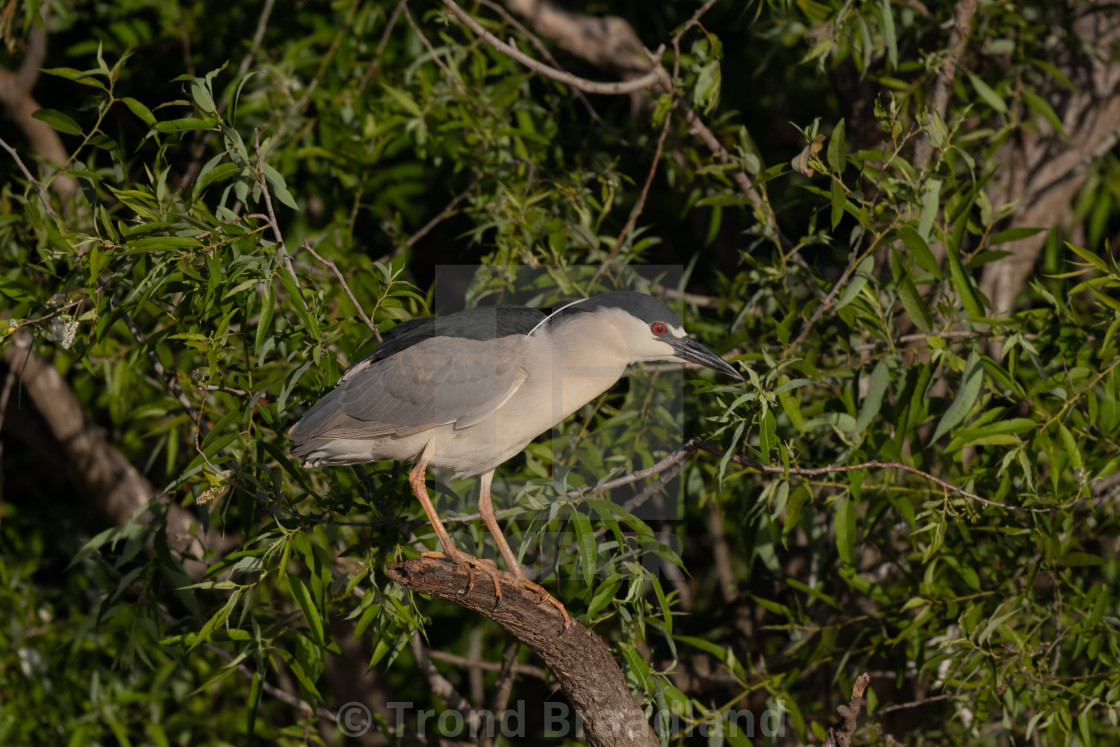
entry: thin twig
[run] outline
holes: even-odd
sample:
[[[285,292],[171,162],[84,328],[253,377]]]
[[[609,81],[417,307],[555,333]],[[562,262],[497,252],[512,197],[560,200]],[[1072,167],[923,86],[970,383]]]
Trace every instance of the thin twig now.
[[[147,356],[151,366],[170,392],[196,423],[203,438],[208,434],[209,430],[207,426],[202,420],[200,414],[194,407],[175,377],[164,367],[154,349],[148,348]],[[142,348],[147,346],[147,341],[128,312],[122,313],[122,319],[136,341]]]
[[[13,366],[9,366],[2,388],[0,388],[0,431],[2,431],[11,391],[16,373],[16,368]],[[3,453],[4,439],[0,437],[0,519],[3,515],[2,507],[3,505],[3,486],[2,459]]]
[[[387,44],[393,30],[408,0],[400,0],[388,19],[384,30],[369,65],[360,80],[358,88],[359,93],[364,91],[380,63],[380,58]]]
[[[254,146],[257,162],[257,173],[259,185],[265,201],[269,223],[273,231],[281,257],[305,306],[306,300],[283,239],[272,203],[263,166],[263,160],[260,145],[260,132],[267,127],[267,122],[254,129]]]
[[[550,52],[545,44],[541,41],[539,37],[518,21],[502,6],[492,0],[477,0],[480,4],[490,9],[501,16],[503,20],[526,38],[549,64],[556,69],[563,70],[562,66]],[[592,120],[599,124],[605,124],[595,108],[581,90],[573,88],[573,93],[584,106]]]
[[[14,160],[16,164],[30,184],[36,191],[48,215],[54,217],[58,217],[50,203],[43,185],[35,178],[31,174],[14,148],[0,137],[0,145]]]
[[[627,221],[616,240],[615,245],[606,262],[613,260],[621,248],[628,234],[643,210],[654,177],[661,158],[664,145],[671,122],[671,114],[666,112],[663,124],[651,165],[639,197]]]
[[[413,246],[453,212],[460,203],[468,197],[481,182],[484,177],[480,176],[475,178],[469,186],[453,198],[438,214],[401,244],[397,248],[393,253],[382,256],[377,261],[383,263],[389,262],[394,257]]]
[[[303,248],[307,251],[316,259],[330,269],[338,280],[346,294],[356,309],[361,318],[373,333],[378,343],[382,343],[382,338],[376,326],[367,315],[360,304],[355,297],[344,277],[333,260],[323,258],[313,249],[307,239],[303,240]]]
[[[406,20],[429,54],[432,60],[444,73],[453,83],[461,96],[469,99],[469,95],[458,77],[447,65],[440,57],[419,26],[413,17],[406,4],[403,10]]]
[[[611,95],[626,94],[648,89],[657,84],[664,73],[659,64],[642,76],[626,81],[607,83],[588,80],[554,68],[544,64],[526,55],[515,47],[502,41],[486,30],[452,0],[442,0],[448,9],[464,24],[493,47],[530,69],[552,79],[588,93]]]
[[[708,0],[696,10],[691,18],[681,26],[671,39],[672,45],[678,45],[684,34],[694,26],[698,25],[701,17],[714,5],[717,0]]]
[[[479,660],[474,660],[437,650],[433,650],[429,652],[430,658],[442,661],[446,663],[465,668],[493,672],[500,672],[502,665],[498,662],[491,662]],[[545,681],[549,680],[546,669],[527,664],[516,664],[514,668],[517,674],[529,676]]]
[[[265,0],[259,17],[257,26],[251,41],[249,52],[243,59],[237,71],[237,78],[240,78],[246,74],[254,59],[256,51],[260,49],[263,38],[274,4],[274,0]],[[219,107],[219,112],[223,110]]]
[[[490,711],[494,719],[499,719],[506,710],[512,690],[513,683],[516,676],[516,665],[521,643],[514,635],[507,633],[507,641],[502,657],[501,666],[495,687],[495,692]],[[481,742],[481,747],[494,747],[496,738],[496,729],[488,729],[485,736]]]
[[[863,230],[852,250],[852,258],[839,279],[814,311],[796,338],[787,348],[783,358],[787,357],[802,344],[815,324],[825,312],[834,302],[841,289],[846,287],[848,279],[867,255],[874,249],[874,245],[861,255],[860,249],[869,234],[868,230]],[[887,168],[899,154],[904,146],[916,132],[913,128],[899,142],[895,149],[880,171],[879,178],[880,182]],[[868,212],[873,213],[878,199],[878,195],[882,193],[877,182],[876,196],[873,200]]]
[[[788,473],[808,477],[846,473],[863,469],[876,469],[905,471],[920,477],[941,487],[948,492],[956,493],[987,506],[1012,511],[1035,513],[1049,513],[1058,508],[1069,507],[1027,507],[1004,504],[984,498],[917,468],[898,462],[888,462],[873,460],[851,465],[832,465],[814,468],[790,467]],[[787,471],[783,465],[765,465],[733,454],[731,461],[751,469],[771,474],[785,474]],[[720,457],[724,455],[724,450],[699,439],[693,439],[690,443],[695,443],[694,447]],[[1073,502],[1079,502],[1080,498]]]
[[[433,694],[442,699],[448,707],[460,712],[464,717],[473,734],[479,733],[479,711],[472,706],[437,669],[432,662],[428,649],[421,638],[419,632],[413,632],[411,638],[414,655],[419,668],[426,678]]]

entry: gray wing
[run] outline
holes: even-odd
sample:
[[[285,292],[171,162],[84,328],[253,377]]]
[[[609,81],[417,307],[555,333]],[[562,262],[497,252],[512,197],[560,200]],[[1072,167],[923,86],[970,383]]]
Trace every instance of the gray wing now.
[[[464,428],[483,420],[509,399],[528,377],[522,363],[524,335],[512,335],[496,339],[476,340],[443,337],[427,339],[386,358],[358,365],[346,372],[335,388],[307,412],[291,432],[291,438],[297,445],[311,439],[336,438],[374,438],[392,435],[405,436],[439,425],[452,424],[457,428]]]

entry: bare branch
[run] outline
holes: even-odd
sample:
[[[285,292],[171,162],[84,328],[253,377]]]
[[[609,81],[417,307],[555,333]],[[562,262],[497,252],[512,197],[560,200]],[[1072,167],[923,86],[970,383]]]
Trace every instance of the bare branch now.
[[[625,94],[649,89],[658,83],[665,74],[659,64],[642,76],[631,80],[608,83],[597,82],[578,77],[564,71],[553,68],[529,57],[513,46],[502,41],[486,30],[452,0],[442,0],[449,10],[463,23],[492,46],[523,65],[551,79],[588,93],[611,95]]]
[[[610,262],[620,250],[627,235],[632,228],[643,210],[653,179],[660,161],[664,144],[670,127],[671,119],[670,113],[666,113],[652,162],[638,200],[616,241],[613,249],[606,261]]]
[[[484,671],[497,672],[501,671],[502,663],[470,659],[441,651],[435,650],[429,652],[431,658],[456,666]],[[548,672],[542,668],[527,664],[516,664],[514,668],[515,673],[536,678],[546,682],[548,678]]]
[[[358,88],[359,92],[363,92],[380,64],[380,58],[396,25],[402,12],[407,4],[408,0],[400,0],[397,4],[387,20],[386,25],[369,65],[360,80]]]
[[[14,148],[0,137],[0,145],[12,158],[31,186],[35,189],[42,204],[47,214],[55,217],[57,214],[51,205],[48,197],[42,184],[31,174]]]
[[[501,666],[495,687],[495,692],[490,711],[497,718],[506,711],[516,673],[516,664],[521,645],[519,640],[511,634],[507,634],[507,643],[502,656]],[[489,731],[481,743],[481,747],[494,747],[496,740],[496,735]]]
[[[838,729],[834,727],[830,727],[824,747],[849,747],[853,735],[857,726],[857,721],[864,702],[864,694],[871,678],[866,672],[858,676],[853,686],[851,696],[848,704],[839,706],[837,710],[843,720]]]
[[[260,145],[260,132],[268,126],[266,122],[254,129],[254,146],[257,162],[257,174],[259,185],[265,201],[269,223],[276,239],[278,250],[298,292],[306,306],[306,300],[303,296],[302,289],[288,253],[276,217],[266,179]]]
[[[257,26],[251,41],[249,52],[243,59],[238,68],[237,74],[237,78],[244,76],[248,71],[252,64],[256,53],[260,48],[274,4],[275,0],[265,0],[259,17]],[[220,106],[224,106],[224,101]],[[218,111],[223,111],[220,107]]]
[[[956,493],[987,506],[1012,511],[1032,513],[1051,513],[1056,507],[1027,507],[1010,505],[989,500],[912,466],[897,462],[887,462],[873,460],[851,465],[832,465],[814,468],[790,467],[787,473],[807,477],[846,473],[863,469],[880,469],[904,471],[920,477],[941,487],[949,493]],[[786,474],[786,467],[779,465],[764,465],[733,454],[731,461],[746,467],[770,474]],[[725,452],[720,448],[694,437],[690,442],[694,447],[721,457]],[[1064,507],[1080,502],[1080,497]]]
[[[307,251],[316,259],[330,269],[340,283],[344,291],[356,309],[360,317],[373,333],[378,343],[382,341],[380,333],[376,326],[370,319],[352,292],[347,282],[334,261],[322,257],[313,249],[307,239],[304,239],[303,248]]]
[[[552,605],[542,604],[539,596],[524,589],[518,581],[507,573],[495,571],[503,589],[499,603],[491,583],[476,583],[468,588],[468,572],[451,560],[418,557],[407,561],[390,563],[385,572],[390,579],[416,593],[425,594],[452,602],[493,620],[541,657],[584,722],[589,742],[599,746],[657,747],[660,743],[630,691],[619,667],[604,640],[575,620],[564,630],[560,613]]]
[[[412,636],[412,647],[418,666],[427,679],[432,692],[445,702],[447,706],[462,713],[472,733],[479,733],[479,711],[472,706],[437,669],[432,662],[427,647],[417,631]]]

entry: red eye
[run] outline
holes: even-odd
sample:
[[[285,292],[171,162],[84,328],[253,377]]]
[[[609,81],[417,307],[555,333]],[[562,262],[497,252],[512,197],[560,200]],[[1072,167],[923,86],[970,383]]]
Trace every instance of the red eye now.
[[[653,334],[659,336],[663,335],[667,332],[667,328],[665,324],[661,322],[653,322],[650,327]]]

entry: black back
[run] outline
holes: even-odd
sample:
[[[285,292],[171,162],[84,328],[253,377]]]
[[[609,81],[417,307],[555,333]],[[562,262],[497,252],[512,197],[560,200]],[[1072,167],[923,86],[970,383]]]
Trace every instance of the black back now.
[[[390,357],[420,342],[437,336],[481,340],[495,339],[511,335],[526,334],[545,318],[545,314],[529,307],[509,305],[479,307],[441,316],[416,318],[399,324],[386,333],[381,344],[368,356],[358,363],[373,362]]]

